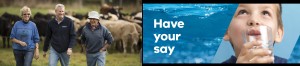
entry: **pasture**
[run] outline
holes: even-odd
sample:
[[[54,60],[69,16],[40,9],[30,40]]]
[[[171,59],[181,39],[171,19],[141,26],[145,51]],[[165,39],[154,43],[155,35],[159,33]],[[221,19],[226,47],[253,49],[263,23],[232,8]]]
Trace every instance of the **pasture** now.
[[[106,57],[106,66],[142,66],[142,64],[140,62],[140,54],[137,53],[133,54],[124,54],[120,52],[110,52],[108,49],[108,53]],[[3,66],[15,66],[16,63],[15,60],[13,53],[13,49],[11,48],[2,48],[2,39],[0,39],[0,59],[0,65]],[[76,45],[73,49],[73,53],[70,59],[70,66],[87,66],[86,61],[86,57],[84,53],[80,53],[80,50],[79,45]],[[38,59],[39,60],[33,59],[32,66],[48,66],[48,61],[49,53],[48,51],[47,57],[44,58],[42,55],[43,53],[42,49],[43,45],[43,43],[40,43],[39,49],[40,53],[40,58]],[[59,62],[58,65],[59,66],[61,66]]]

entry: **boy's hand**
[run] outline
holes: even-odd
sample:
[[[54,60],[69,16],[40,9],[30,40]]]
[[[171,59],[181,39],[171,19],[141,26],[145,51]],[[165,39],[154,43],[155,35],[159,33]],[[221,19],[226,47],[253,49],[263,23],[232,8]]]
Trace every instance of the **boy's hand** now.
[[[265,49],[261,48],[261,42],[259,41],[252,41],[254,42],[250,42],[243,44],[243,47],[242,47],[239,55],[237,59],[236,63],[273,63],[274,59],[273,55],[272,57],[271,54],[273,52],[268,49]]]

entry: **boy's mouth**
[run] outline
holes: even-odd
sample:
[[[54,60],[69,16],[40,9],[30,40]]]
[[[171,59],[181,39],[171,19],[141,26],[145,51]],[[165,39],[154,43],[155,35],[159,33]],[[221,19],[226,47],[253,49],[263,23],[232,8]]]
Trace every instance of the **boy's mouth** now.
[[[251,29],[247,32],[248,36],[256,36],[256,37],[261,35],[261,32],[257,29]]]
[[[258,41],[256,40],[263,41],[263,43],[268,43],[269,40],[273,40],[272,37],[272,33],[270,32],[272,32],[270,28],[266,26],[259,26],[255,27],[249,27],[251,28],[247,29],[246,34],[245,38],[246,36],[246,41],[253,41],[255,40]]]

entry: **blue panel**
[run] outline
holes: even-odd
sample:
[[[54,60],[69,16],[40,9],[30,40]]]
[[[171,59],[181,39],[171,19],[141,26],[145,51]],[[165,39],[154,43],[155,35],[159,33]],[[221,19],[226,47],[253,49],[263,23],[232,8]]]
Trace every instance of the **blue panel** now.
[[[296,44],[293,50],[289,59],[288,58],[288,63],[300,63],[300,36],[299,36]]]
[[[237,4],[143,4],[143,63],[208,63],[212,62],[212,61],[226,31],[237,7]],[[158,21],[162,18],[162,21],[184,21],[184,28],[154,28],[154,18]],[[159,40],[156,44],[154,34],[182,34],[177,41],[165,41]],[[175,46],[173,53],[170,55],[167,53],[154,53],[154,46],[171,46],[169,47]]]

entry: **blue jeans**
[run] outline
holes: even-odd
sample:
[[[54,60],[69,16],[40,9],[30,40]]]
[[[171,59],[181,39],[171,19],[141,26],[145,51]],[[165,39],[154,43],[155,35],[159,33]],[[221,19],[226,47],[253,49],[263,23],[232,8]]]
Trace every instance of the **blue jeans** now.
[[[88,53],[86,54],[87,62],[87,66],[96,66],[96,62],[98,66],[105,66],[105,61],[106,51],[103,52],[92,53]]]
[[[24,50],[18,50],[14,49],[13,51],[16,63],[16,66],[31,66],[34,53],[34,49]]]
[[[55,51],[55,49],[50,46],[50,53],[49,62],[49,66],[56,66],[58,62],[58,60],[60,60],[61,66],[69,66],[69,61],[70,57],[68,56],[67,51],[65,52],[59,53]]]

